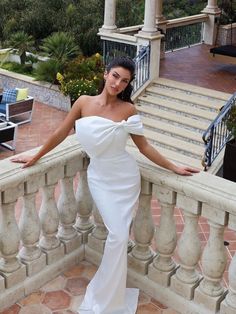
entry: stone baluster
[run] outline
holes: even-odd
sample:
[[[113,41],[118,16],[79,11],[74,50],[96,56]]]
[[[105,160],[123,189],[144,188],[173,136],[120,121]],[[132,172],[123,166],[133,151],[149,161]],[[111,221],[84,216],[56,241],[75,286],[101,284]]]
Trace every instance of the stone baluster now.
[[[46,260],[48,265],[52,264],[57,261],[64,257],[64,246],[60,241],[57,236],[59,224],[59,214],[54,194],[54,190],[59,180],[63,177],[64,173],[64,168],[61,164],[56,167],[50,168],[45,175],[45,181],[42,187],[42,201],[39,213],[39,215],[42,227],[42,235],[39,244],[42,250],[46,255]]]
[[[57,236],[58,229],[59,223],[59,215],[54,195],[56,184],[46,184],[42,189],[42,201],[39,213],[42,229],[42,235],[39,242],[41,249],[45,252],[52,250],[60,246],[60,242]]]
[[[176,192],[172,191],[167,188],[161,186],[157,186],[155,195],[156,195],[160,203],[161,211],[161,218],[159,228],[157,228],[155,239],[158,249],[157,256],[154,258],[153,263],[149,266],[148,277],[152,280],[159,283],[163,286],[170,286],[170,279],[176,269],[176,265],[172,258],[172,256],[176,247],[177,239],[176,229],[174,215],[174,210],[176,202]]]
[[[108,233],[106,226],[105,226],[102,218],[95,204],[93,204],[93,214],[95,226],[92,232],[92,233],[89,234],[88,239],[88,246],[93,249],[101,253],[103,253],[104,248],[105,244],[105,241],[107,237]]]
[[[34,176],[34,179],[29,179],[25,184],[25,192],[23,198],[23,206],[22,211],[19,222],[19,226],[21,237],[22,243],[22,247],[19,255],[22,262],[27,265],[27,275],[31,276],[37,273],[45,267],[46,263],[46,256],[43,254],[41,254],[41,250],[38,245],[41,230],[40,221],[36,208],[35,201],[39,186],[43,184],[44,176]]]
[[[60,196],[58,200],[58,206],[60,221],[58,235],[60,239],[65,245],[66,254],[76,249],[81,245],[82,241],[82,236],[78,234],[74,226],[76,220],[77,212],[75,195],[74,190],[74,181],[73,181],[75,173],[77,169],[76,161],[70,161],[70,163],[65,166],[65,176],[61,180],[61,192]]]
[[[200,240],[198,236],[198,220],[200,212],[200,203],[196,201],[191,198],[178,194],[177,199],[177,205],[183,209],[184,215],[184,219],[185,223],[183,231],[178,242],[178,255],[180,259],[180,267],[177,269],[176,274],[171,277],[171,289],[172,289],[179,294],[190,300],[193,298],[194,290],[198,285],[201,278],[199,274],[196,270],[197,265],[199,261],[201,253],[201,245]]]
[[[139,202],[139,206],[134,219],[133,223],[133,227],[134,241],[135,245],[128,257],[129,268],[130,267],[134,269],[140,273],[145,274],[147,273],[148,266],[151,262],[153,258],[154,253],[150,247],[154,234],[154,225],[151,212],[152,185],[151,183],[142,179],[140,199]]]
[[[75,227],[83,236],[83,243],[86,243],[88,240],[88,235],[91,231],[93,229],[94,225],[91,219],[91,216],[93,208],[93,202],[89,189],[87,179],[87,169],[88,159],[85,159],[84,169],[80,171],[79,176],[79,180],[77,189],[76,194],[76,199],[78,211],[78,217],[79,217],[76,222]]]
[[[6,288],[10,288],[16,284],[23,281],[26,277],[26,267],[21,263],[17,257],[19,252],[20,238],[20,232],[16,221],[15,214],[15,207],[16,201],[19,196],[23,194],[23,183],[20,187],[10,189],[1,193],[2,195],[2,199],[0,215],[0,246],[1,250],[0,267],[0,273],[4,274],[5,280],[5,284]]]
[[[229,289],[228,294],[227,294],[225,299],[221,304],[220,310],[220,314],[235,314],[236,312],[236,253],[235,253],[233,258],[231,261],[229,268]]]
[[[221,284],[222,278],[226,265],[227,260],[226,257],[226,250],[224,244],[224,226],[212,221],[209,222],[210,228],[210,233],[209,238],[207,244],[204,249],[202,259],[203,279],[200,283],[199,287],[195,291],[194,300],[199,303],[203,304],[210,310],[214,313],[218,311],[220,303],[224,297],[225,289]],[[211,216],[214,217],[214,211]]]

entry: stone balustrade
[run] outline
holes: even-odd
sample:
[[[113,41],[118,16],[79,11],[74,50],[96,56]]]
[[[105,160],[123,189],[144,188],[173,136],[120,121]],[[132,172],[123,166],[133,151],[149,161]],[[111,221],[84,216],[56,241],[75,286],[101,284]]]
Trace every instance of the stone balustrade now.
[[[178,176],[154,165],[130,147],[130,152],[135,155],[141,171],[142,183],[139,206],[136,212],[130,232],[131,236],[128,247],[128,280],[130,284],[138,287],[161,302],[183,314],[192,313],[211,314],[209,313],[232,314],[236,312],[236,256],[231,260],[229,268],[229,288],[223,287],[222,280],[226,267],[226,255],[224,243],[224,232],[226,228],[236,231],[236,184],[204,172],[190,177]],[[0,310],[7,307],[52,279],[65,270],[84,259],[98,265],[101,259],[107,232],[100,215],[93,203],[87,186],[87,171],[88,160],[73,134],[46,156],[41,159],[34,167],[24,169],[18,164],[13,164],[7,159],[0,161],[1,218],[0,226]],[[199,217],[204,217],[209,225],[209,238],[205,247],[201,247],[198,230]],[[175,206],[182,210],[185,223],[183,231],[178,240],[174,215]],[[154,223],[151,212],[151,202],[153,198],[158,200],[161,210],[161,218],[158,227]]]

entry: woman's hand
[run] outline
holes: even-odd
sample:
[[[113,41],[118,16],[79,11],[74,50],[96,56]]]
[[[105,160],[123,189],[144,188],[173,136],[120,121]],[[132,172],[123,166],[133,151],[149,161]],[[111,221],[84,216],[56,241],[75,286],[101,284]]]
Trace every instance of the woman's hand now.
[[[180,175],[187,176],[191,176],[195,173],[199,173],[201,171],[199,170],[198,169],[186,166],[179,166],[175,165],[174,169],[173,167],[173,172]]]
[[[36,159],[35,161],[34,156],[30,156],[23,155],[15,157],[14,157],[10,159],[12,162],[19,163],[23,163],[22,169],[23,168],[29,167],[35,164],[36,163]]]

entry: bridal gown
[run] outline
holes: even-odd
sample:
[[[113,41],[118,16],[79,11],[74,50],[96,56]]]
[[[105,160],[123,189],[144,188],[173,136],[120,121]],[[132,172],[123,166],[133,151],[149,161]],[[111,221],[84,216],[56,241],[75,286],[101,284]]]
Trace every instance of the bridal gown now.
[[[133,215],[133,211],[137,205],[140,189],[140,173],[135,160],[125,149],[126,143],[130,133],[139,135],[143,134],[142,124],[139,115],[136,114],[120,122],[115,122],[109,119],[98,116],[90,116],[81,118],[76,121],[76,133],[80,143],[83,148],[90,157],[90,163],[88,169],[88,183],[91,194],[98,209],[108,230],[108,235],[105,246],[103,257],[100,265],[95,275],[89,284],[83,301],[78,310],[78,314],[132,314],[136,313],[139,289],[126,288],[127,264],[127,247],[129,235],[129,230]]]

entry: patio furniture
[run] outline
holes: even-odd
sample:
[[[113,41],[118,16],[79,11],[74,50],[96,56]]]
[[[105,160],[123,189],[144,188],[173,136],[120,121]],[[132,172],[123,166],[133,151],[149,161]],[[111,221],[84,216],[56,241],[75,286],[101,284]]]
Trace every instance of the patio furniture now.
[[[0,106],[0,116],[4,116],[5,120],[20,124],[31,122],[33,108],[34,98],[30,96],[25,96],[24,100],[23,98],[18,100],[17,93],[21,90],[14,89],[5,90],[8,95],[4,97],[4,92],[3,90]]]
[[[7,121],[0,119],[0,145],[1,145],[11,150],[15,150],[16,144],[17,128],[18,128],[17,124]],[[11,142],[11,144],[7,143],[10,142]]]
[[[11,121],[20,124],[31,122],[32,116],[34,98],[30,96],[28,96],[26,100],[17,101],[13,103],[9,103],[5,105],[5,113],[4,115],[7,121]],[[0,112],[3,113],[1,109],[1,103],[0,106]]]

